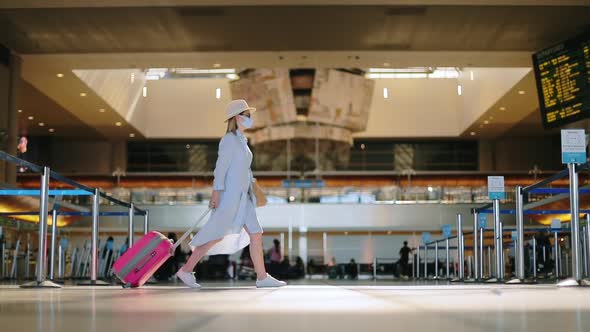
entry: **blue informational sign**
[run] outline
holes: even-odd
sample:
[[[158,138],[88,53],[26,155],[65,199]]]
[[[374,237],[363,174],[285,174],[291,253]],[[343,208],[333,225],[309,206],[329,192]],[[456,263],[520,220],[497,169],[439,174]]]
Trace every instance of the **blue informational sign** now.
[[[561,225],[561,221],[558,219],[553,219],[551,222],[551,231],[560,231],[562,227]]]
[[[586,162],[586,142],[585,131],[582,129],[566,129],[561,131],[562,162],[563,164],[574,163],[578,163],[578,164]]]
[[[516,231],[512,231],[511,234],[512,241],[513,240],[517,240],[517,233]]]
[[[427,244],[427,243],[431,242],[431,236],[430,232],[423,232],[422,235],[423,244]]]
[[[502,176],[488,176],[488,197],[493,200],[502,200],[506,198],[505,194],[504,177]]]
[[[319,180],[305,179],[303,180],[284,180],[283,179],[282,184],[284,188],[321,188],[325,187],[325,183],[324,180]]]
[[[63,248],[67,248],[68,244],[68,239],[66,238],[62,238],[60,241],[60,246]]]
[[[489,198],[493,200],[502,200],[506,199],[506,197],[505,192],[490,192],[489,194]]]
[[[478,227],[481,229],[486,229],[487,227],[487,221],[488,217],[487,214],[481,213],[479,214],[478,215]]]
[[[448,238],[452,236],[452,225],[448,224],[446,224],[442,226],[442,234],[444,238]]]

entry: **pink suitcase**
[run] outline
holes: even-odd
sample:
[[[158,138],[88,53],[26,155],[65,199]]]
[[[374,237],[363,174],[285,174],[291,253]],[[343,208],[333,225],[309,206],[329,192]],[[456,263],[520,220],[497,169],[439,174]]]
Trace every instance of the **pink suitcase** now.
[[[123,284],[125,288],[136,287],[140,287],[145,284],[158,269],[171,257],[177,246],[181,244],[186,238],[200,223],[210,210],[207,210],[187,232],[174,244],[169,239],[159,232],[152,231],[145,235],[121,256],[113,265],[113,271],[115,275]]]

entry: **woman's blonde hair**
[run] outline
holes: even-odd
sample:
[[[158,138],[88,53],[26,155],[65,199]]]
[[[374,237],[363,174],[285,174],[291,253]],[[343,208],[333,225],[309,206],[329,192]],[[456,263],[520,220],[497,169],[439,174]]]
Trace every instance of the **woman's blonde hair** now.
[[[227,121],[227,129],[226,133],[232,132],[235,135],[238,128],[237,119],[236,121],[236,116],[234,116]]]

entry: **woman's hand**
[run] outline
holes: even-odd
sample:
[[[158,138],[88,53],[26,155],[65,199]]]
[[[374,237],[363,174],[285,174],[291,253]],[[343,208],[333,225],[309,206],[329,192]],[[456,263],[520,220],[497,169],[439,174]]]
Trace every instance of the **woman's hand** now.
[[[210,208],[215,209],[218,207],[219,203],[219,191],[217,191],[213,190],[210,201],[209,206]]]

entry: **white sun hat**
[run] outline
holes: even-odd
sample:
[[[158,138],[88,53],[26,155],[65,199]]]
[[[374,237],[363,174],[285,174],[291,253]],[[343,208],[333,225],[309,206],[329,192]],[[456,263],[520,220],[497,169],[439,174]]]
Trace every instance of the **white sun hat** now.
[[[256,111],[256,108],[250,107],[249,106],[245,100],[241,99],[237,100],[234,100],[230,102],[227,106],[225,110],[226,116],[226,118],[224,122],[226,122],[233,117],[247,110],[248,110],[252,113]]]

